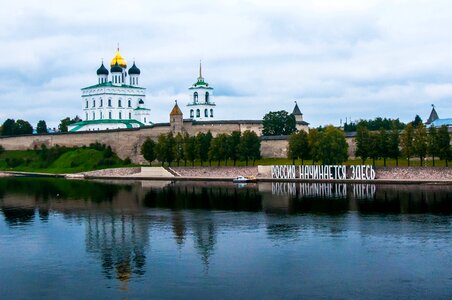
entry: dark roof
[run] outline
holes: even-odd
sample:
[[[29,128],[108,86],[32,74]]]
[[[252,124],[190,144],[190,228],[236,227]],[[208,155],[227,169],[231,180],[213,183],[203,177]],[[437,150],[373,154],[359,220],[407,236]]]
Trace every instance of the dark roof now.
[[[139,104],[144,104],[144,102],[141,98],[139,101]]]
[[[108,71],[103,64],[103,61],[102,63],[98,70],[97,71],[97,75],[108,75],[109,73]]]
[[[296,102],[295,101],[295,106],[293,110],[292,115],[302,115],[302,114]]]
[[[434,107],[433,107],[429,117],[426,123],[428,125],[435,121],[435,120],[439,119],[439,117]]]
[[[130,68],[128,72],[130,76],[131,75],[138,75],[140,74],[140,70],[135,64],[135,62],[134,62],[132,67]]]
[[[119,66],[117,62],[116,63],[112,68],[111,66],[111,70],[112,74],[114,72],[122,72],[122,68]]]

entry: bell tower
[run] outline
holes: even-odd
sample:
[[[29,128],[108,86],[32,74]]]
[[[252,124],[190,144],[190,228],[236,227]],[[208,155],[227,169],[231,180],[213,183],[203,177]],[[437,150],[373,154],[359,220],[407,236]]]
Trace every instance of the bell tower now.
[[[195,83],[189,88],[190,98],[191,99],[187,105],[190,113],[190,118],[194,120],[213,120],[215,116],[215,111],[216,105],[213,101],[213,89],[204,79],[202,75],[202,66],[200,61],[199,70],[199,76],[196,83]]]

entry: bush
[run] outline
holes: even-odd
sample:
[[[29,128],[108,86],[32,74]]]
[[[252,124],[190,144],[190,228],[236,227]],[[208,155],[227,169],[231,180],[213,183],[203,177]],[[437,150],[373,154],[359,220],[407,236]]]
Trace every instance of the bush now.
[[[132,162],[130,158],[128,157],[124,159],[123,164],[126,165],[130,165]]]
[[[8,166],[9,167],[14,168],[24,163],[24,160],[23,160],[19,158],[6,158],[5,161]]]
[[[113,156],[113,152],[111,147],[109,145],[103,152],[103,157],[106,158],[111,158]]]

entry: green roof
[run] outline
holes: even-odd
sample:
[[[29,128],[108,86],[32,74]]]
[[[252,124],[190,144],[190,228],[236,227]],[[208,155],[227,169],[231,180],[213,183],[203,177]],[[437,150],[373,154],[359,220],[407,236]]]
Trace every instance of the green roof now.
[[[125,119],[104,119],[102,120],[93,120],[83,121],[72,124],[70,125],[75,126],[75,127],[68,132],[75,132],[77,131],[84,126],[88,125],[99,124],[112,124],[121,123],[126,125],[126,128],[133,128],[132,124],[136,124],[140,127],[142,127],[146,125],[136,120]]]
[[[139,108],[133,109],[136,110],[149,110],[151,109],[143,108],[137,107]]]
[[[116,87],[127,88],[138,89],[145,90],[145,88],[128,85],[124,84],[120,85],[113,85],[111,81],[103,83],[94,85],[80,89],[83,90],[92,88],[103,87]]]

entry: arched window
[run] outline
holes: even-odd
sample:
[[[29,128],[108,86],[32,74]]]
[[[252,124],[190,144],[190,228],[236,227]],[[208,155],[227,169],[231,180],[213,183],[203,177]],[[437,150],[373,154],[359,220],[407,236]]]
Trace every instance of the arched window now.
[[[130,111],[129,114],[129,119],[132,119],[132,115]]]
[[[96,107],[96,103],[94,98],[93,101],[93,107]]]
[[[108,99],[108,106],[111,107],[111,99]]]
[[[122,114],[123,113],[119,112],[119,119],[122,119]]]
[[[194,111],[192,108],[190,111],[190,118],[193,118],[194,116]]]
[[[210,117],[214,118],[213,117],[213,109],[210,109]]]
[[[205,109],[204,114],[205,117],[208,117],[208,109]]]
[[[209,92],[206,92],[205,96],[205,100],[208,104],[209,100]]]
[[[198,108],[196,111],[196,117],[200,117],[200,111]]]
[[[196,92],[194,92],[194,102],[197,103],[198,101],[198,93]]]
[[[98,99],[100,100],[100,104],[99,107],[102,107],[103,105],[103,99],[102,98]]]
[[[88,120],[88,113],[86,112],[85,116],[85,120]]]
[[[144,118],[144,123],[146,123],[146,118]]]
[[[118,102],[118,107],[122,107],[121,99],[119,99]]]
[[[92,119],[95,120],[95,112],[93,112],[92,115]]]
[[[109,119],[112,119],[112,113],[113,112],[109,111]]]
[[[88,100],[86,100],[85,107],[86,108],[88,108]]]
[[[128,107],[131,107],[131,99],[129,99],[128,102]]]
[[[100,115],[100,119],[103,119],[103,114],[101,110]]]

